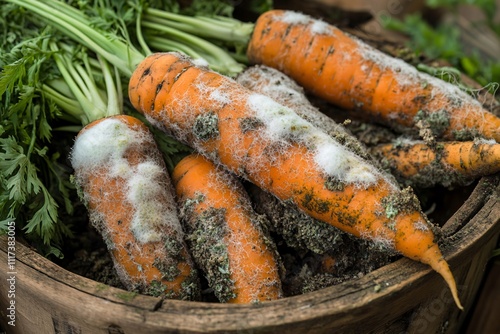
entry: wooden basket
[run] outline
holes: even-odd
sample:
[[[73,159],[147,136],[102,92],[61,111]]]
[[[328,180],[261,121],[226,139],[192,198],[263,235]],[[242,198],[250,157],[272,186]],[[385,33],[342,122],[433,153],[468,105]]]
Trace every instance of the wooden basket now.
[[[442,278],[428,267],[407,259],[401,259],[359,278],[317,291],[276,301],[252,305],[235,305],[167,300],[132,293],[96,282],[74,274],[58,266],[21,244],[16,244],[15,283],[15,298],[9,298],[7,280],[10,276],[7,266],[7,238],[0,236],[0,308],[2,324],[8,333],[92,333],[302,333],[451,333],[458,331],[474,301],[487,262],[500,234],[500,177],[482,178],[470,196],[447,222],[443,229],[446,241],[443,252],[457,280],[460,296],[465,308],[464,312],[457,309]],[[15,300],[16,327],[9,326],[6,312],[11,300]]]

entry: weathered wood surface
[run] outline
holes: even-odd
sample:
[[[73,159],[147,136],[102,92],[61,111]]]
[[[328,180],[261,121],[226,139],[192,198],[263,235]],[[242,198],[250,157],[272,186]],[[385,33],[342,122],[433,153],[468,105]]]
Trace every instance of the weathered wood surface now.
[[[465,312],[459,311],[454,305],[450,294],[441,277],[424,265],[404,258],[360,278],[335,286],[303,295],[255,305],[232,305],[162,300],[152,297],[132,294],[126,291],[104,285],[71,273],[18,243],[16,257],[16,327],[6,326],[5,312],[8,301],[6,288],[7,270],[6,237],[0,237],[0,301],[1,321],[10,333],[239,333],[342,333],[400,333],[408,331],[412,333],[455,333],[460,327],[473,303],[485,265],[500,233],[500,177],[483,178],[471,196],[447,223],[447,229],[451,229],[444,241],[443,252],[456,276],[462,301],[466,308]]]

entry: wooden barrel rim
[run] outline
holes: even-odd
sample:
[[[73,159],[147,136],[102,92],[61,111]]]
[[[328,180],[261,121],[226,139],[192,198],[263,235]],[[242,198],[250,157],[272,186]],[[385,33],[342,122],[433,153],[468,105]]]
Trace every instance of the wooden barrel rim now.
[[[355,322],[361,323],[368,318],[380,323],[402,315],[430,297],[420,293],[418,288],[424,285],[432,286],[430,292],[437,295],[447,289],[442,278],[426,266],[407,259],[401,259],[374,271],[362,277],[320,290],[275,301],[252,305],[236,305],[170,300],[162,301],[158,298],[135,294],[99,283],[72,273],[60,267],[26,247],[18,244],[16,257],[19,264],[24,264],[47,279],[74,289],[75,294],[82,293],[94,297],[96,303],[106,303],[105,308],[112,311],[123,312],[124,308],[133,310],[134,315],[139,313],[143,328],[148,328],[151,333],[169,330],[185,333],[212,332],[251,332],[255,331],[272,333],[281,328],[294,328],[313,332],[315,327],[323,327],[335,323],[336,327]],[[446,224],[445,227],[453,228],[465,222],[456,221],[465,217],[469,220],[462,228],[446,237],[453,241],[444,245],[443,252],[452,269],[459,264],[461,260],[479,251],[482,245],[500,234],[500,208],[498,204],[500,196],[500,177],[484,177],[479,183],[469,198]],[[123,326],[128,325],[128,321],[138,321],[135,317],[110,320],[109,325]],[[397,305],[392,304],[386,314],[378,309],[374,311],[374,305],[386,305],[396,298],[398,301]],[[5,252],[6,243],[5,236],[1,236],[0,249]],[[446,296],[451,300],[451,296],[446,292]]]

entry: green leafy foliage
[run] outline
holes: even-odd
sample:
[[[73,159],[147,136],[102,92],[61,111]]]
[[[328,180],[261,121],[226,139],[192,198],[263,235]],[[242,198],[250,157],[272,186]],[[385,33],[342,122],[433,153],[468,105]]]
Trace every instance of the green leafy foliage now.
[[[2,25],[10,29],[4,30],[0,54],[0,225],[0,230],[5,231],[7,222],[15,220],[18,228],[23,230],[32,243],[40,245],[39,249],[45,254],[60,256],[59,245],[63,237],[71,234],[71,230],[60,220],[60,208],[68,215],[72,213],[73,207],[70,196],[72,186],[65,181],[67,172],[60,162],[61,151],[55,151],[51,146],[51,141],[60,139],[53,136],[53,124],[60,114],[58,108],[44,96],[41,84],[58,76],[58,72],[51,61],[52,53],[48,48],[48,40],[50,36],[50,29],[43,29],[26,20],[25,11],[18,10],[7,4],[2,10]]]
[[[81,120],[82,108],[75,111],[76,117],[69,117],[57,104],[57,98],[46,89],[51,86],[58,87],[66,94],[71,92],[57,65],[55,59],[60,50],[55,51],[51,46],[54,40],[68,42],[52,28],[41,25],[23,10],[10,5],[1,8],[2,25],[7,28],[3,36],[0,55],[0,229],[5,232],[8,222],[15,221],[19,237],[25,238],[43,254],[61,257],[61,246],[64,239],[72,235],[70,222],[77,200],[77,193],[69,180],[71,169],[66,162],[74,137],[74,133],[55,131],[55,127],[71,125]],[[66,52],[71,49],[77,54],[82,54],[82,48],[76,45],[65,44]],[[74,67],[79,63],[76,58],[71,58],[70,62]],[[70,94],[68,100],[76,98]]]

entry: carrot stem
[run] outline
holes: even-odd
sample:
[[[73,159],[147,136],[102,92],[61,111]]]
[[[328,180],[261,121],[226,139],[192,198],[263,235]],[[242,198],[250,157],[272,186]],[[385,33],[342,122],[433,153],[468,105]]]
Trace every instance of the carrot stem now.
[[[129,43],[124,43],[122,40],[114,38],[108,38],[102,33],[93,28],[91,23],[81,13],[75,12],[74,8],[67,4],[59,1],[48,0],[44,2],[33,0],[7,0],[28,9],[40,16],[48,20],[59,29],[78,42],[106,58],[112,64],[117,67],[124,73],[130,76],[137,65],[144,59],[144,55],[137,50]]]
[[[233,75],[240,73],[244,66],[236,62],[231,56],[218,46],[196,36],[188,34],[170,27],[154,22],[145,21],[141,23],[143,27],[157,31],[186,44],[194,46],[199,49],[204,53],[210,56],[214,60],[216,65],[224,71],[221,72]],[[172,51],[163,49],[161,51]]]
[[[212,38],[226,42],[236,43],[246,45],[254,28],[254,23],[244,23],[238,20],[220,16],[210,17],[197,16],[191,17],[177,14],[149,7],[145,10],[144,21],[151,21],[202,37],[208,38]]]

